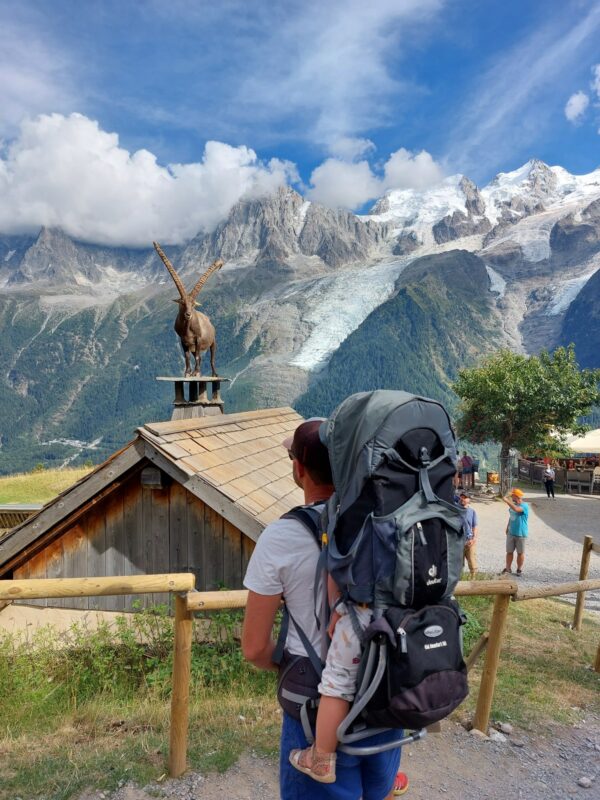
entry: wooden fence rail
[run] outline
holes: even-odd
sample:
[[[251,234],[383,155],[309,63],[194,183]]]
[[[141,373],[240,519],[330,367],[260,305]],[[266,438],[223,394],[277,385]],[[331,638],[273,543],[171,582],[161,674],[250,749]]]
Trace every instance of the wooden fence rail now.
[[[164,574],[97,578],[0,580],[0,601],[133,594],[169,592],[175,594],[173,683],[172,690],[169,758],[169,774],[173,777],[180,776],[186,770],[193,617],[194,612],[246,607],[248,591],[195,592],[193,574]],[[455,596],[495,596],[489,634],[484,634],[474,648],[478,653],[468,660],[471,668],[480,652],[486,651],[473,725],[483,732],[487,731],[510,600],[523,600],[577,592],[582,594],[592,589],[600,588],[600,579],[586,580],[520,590],[517,581],[501,580],[460,582],[455,589]],[[600,646],[595,667],[600,670]]]

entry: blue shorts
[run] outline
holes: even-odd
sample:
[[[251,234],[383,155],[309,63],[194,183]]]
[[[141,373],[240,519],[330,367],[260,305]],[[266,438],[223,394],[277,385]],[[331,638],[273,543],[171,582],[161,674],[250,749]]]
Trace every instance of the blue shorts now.
[[[336,767],[336,782],[332,784],[322,784],[294,768],[289,762],[289,752],[295,748],[304,748],[308,746],[301,724],[284,712],[282,726],[280,752],[280,800],[360,800],[383,800],[393,788],[394,780],[399,768],[401,749],[399,748],[369,756],[352,756],[338,751]],[[359,744],[370,745],[402,738],[404,731],[394,730],[368,738]]]

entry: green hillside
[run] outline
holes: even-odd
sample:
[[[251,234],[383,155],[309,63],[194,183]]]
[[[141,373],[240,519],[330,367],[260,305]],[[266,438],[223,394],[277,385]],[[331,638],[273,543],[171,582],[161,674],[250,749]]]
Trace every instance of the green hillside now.
[[[303,416],[328,415],[335,406],[351,393],[376,389],[400,389],[432,397],[452,406],[457,401],[449,387],[459,368],[472,363],[480,354],[494,349],[500,321],[490,301],[489,280],[482,260],[467,251],[454,251],[444,254],[426,257],[415,261],[399,278],[394,296],[370,314],[360,327],[345,340],[310,388],[294,405]]]

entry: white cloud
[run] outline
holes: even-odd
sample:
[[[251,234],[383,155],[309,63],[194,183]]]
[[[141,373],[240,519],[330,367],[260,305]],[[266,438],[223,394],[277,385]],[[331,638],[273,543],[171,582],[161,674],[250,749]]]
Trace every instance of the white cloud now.
[[[332,156],[348,161],[354,161],[373,152],[376,148],[374,144],[371,140],[364,138],[350,137],[342,136],[330,142],[329,151]]]
[[[341,207],[352,209],[358,207],[379,194],[381,182],[374,175],[368,162],[364,161],[353,163],[331,158],[325,161],[313,171],[310,179],[312,187],[307,194],[312,200],[332,208]]]
[[[582,91],[578,91],[570,96],[565,106],[564,113],[568,121],[574,123],[578,123],[581,119],[589,105],[589,96]]]
[[[240,82],[238,94],[233,105],[241,114],[273,124],[282,123],[297,136],[310,139],[326,147],[332,155],[339,156],[340,141],[354,138],[396,120],[401,111],[400,97],[414,88],[398,77],[398,70],[392,69],[430,29],[432,20],[445,4],[447,0],[379,0],[367,3],[362,0],[307,0],[303,3],[290,4],[284,15],[277,15],[269,3],[266,25],[271,34],[259,49],[247,53],[246,79]]]
[[[0,164],[0,230],[5,233],[32,231],[43,225],[60,227],[73,238],[112,245],[147,246],[154,238],[169,243],[181,243],[200,231],[213,228],[240,198],[270,193],[279,186],[297,178],[293,165],[276,159],[266,164],[259,161],[252,150],[244,146],[234,147],[215,141],[207,142],[201,162],[161,167],[147,149],[131,153],[119,146],[118,135],[101,130],[97,123],[79,114],[66,116],[51,114],[23,122],[19,137],[12,142]]]
[[[442,180],[444,176],[442,168],[432,157],[429,153],[424,150],[414,155],[404,148],[401,148],[391,155],[384,168],[384,183],[386,189],[399,188],[425,189]]]
[[[596,95],[597,99],[600,100],[600,64],[597,64],[592,67],[592,80],[590,85],[592,90]]]
[[[78,94],[73,82],[76,74],[81,76],[81,67],[75,69],[68,56],[55,45],[46,31],[38,31],[35,25],[15,19],[17,8],[11,13],[0,11],[0,107],[2,111],[0,118],[0,135],[13,135],[24,117],[52,111],[65,111],[72,107]]]
[[[383,166],[383,176],[376,175],[367,161],[361,161],[352,163],[338,159],[328,159],[313,171],[310,179],[311,187],[308,194],[311,199],[330,207],[340,207],[355,209],[381,195],[387,190],[404,188],[425,189],[439,182],[444,176],[443,170],[428,152],[424,151],[414,154],[404,148],[400,149],[392,154]]]

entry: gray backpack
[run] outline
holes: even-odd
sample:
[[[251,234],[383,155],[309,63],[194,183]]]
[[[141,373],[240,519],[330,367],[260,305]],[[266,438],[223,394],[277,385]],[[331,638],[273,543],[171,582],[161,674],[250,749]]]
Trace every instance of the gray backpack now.
[[[466,667],[462,655],[461,626],[465,618],[452,597],[463,563],[463,511],[453,503],[457,455],[454,435],[447,412],[439,402],[398,391],[379,390],[348,397],[322,426],[319,435],[328,449],[335,490],[320,520],[327,542],[320,556],[315,594],[324,564],[337,583],[363,647],[358,689],[350,712],[337,731],[341,750],[350,754],[367,755],[414,741],[424,735],[424,729],[383,745],[361,746],[360,740],[393,728],[420,729],[448,715],[468,694]],[[311,726],[318,701],[316,686],[324,664],[293,620],[309,656],[282,662],[278,695],[284,709],[302,722],[307,740],[312,741]],[[360,628],[353,604],[366,604],[373,610],[373,620],[365,632]],[[319,543],[319,522],[308,518],[305,510],[294,509],[289,515],[299,519]],[[286,610],[274,661],[281,661],[289,616]]]
[[[328,537],[327,569],[341,589],[345,599],[369,605],[375,610],[395,606],[419,608],[451,596],[461,573],[463,560],[462,511],[453,502],[457,454],[454,434],[447,412],[438,402],[399,391],[379,390],[353,395],[343,401],[323,426],[321,436],[329,452],[335,491],[327,506],[325,523]]]
[[[353,747],[354,742],[388,728],[423,728],[447,716],[468,695],[467,674],[462,655],[461,627],[465,618],[452,596],[461,573],[463,560],[463,511],[453,503],[457,455],[454,434],[447,412],[439,402],[398,391],[381,390],[351,395],[335,410],[320,432],[329,452],[335,491],[326,508],[324,524],[328,542],[322,557],[337,584],[363,646],[359,685],[353,705],[337,734],[345,752],[368,753],[370,748]],[[362,632],[352,608],[354,603],[366,604],[373,610],[373,622]]]

